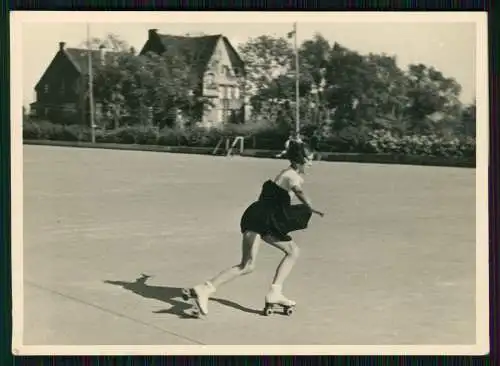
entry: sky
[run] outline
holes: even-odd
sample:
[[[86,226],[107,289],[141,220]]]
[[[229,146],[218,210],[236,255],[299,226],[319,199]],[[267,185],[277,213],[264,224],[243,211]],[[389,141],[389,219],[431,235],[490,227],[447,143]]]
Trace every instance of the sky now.
[[[109,21],[100,13],[94,13],[94,22],[90,24],[91,37],[104,37],[109,33],[114,33],[139,51],[147,40],[148,29],[157,28],[159,33],[179,35],[189,33],[224,34],[235,46],[250,39],[264,34],[284,37],[292,28],[292,21],[298,21],[298,43],[311,38],[316,33],[321,33],[331,44],[337,42],[344,46],[364,54],[371,52],[395,55],[399,66],[404,68],[411,63],[422,63],[434,67],[443,72],[445,76],[455,78],[462,86],[461,100],[465,103],[472,102],[475,96],[476,70],[475,66],[476,36],[476,23],[472,21],[410,21],[379,21],[373,22],[371,18],[355,19],[348,21],[336,17],[330,21],[324,17],[319,21],[312,21],[306,17],[297,17],[276,21],[272,21],[254,16],[239,17],[241,22],[226,16],[215,20],[207,13],[194,21],[176,14],[161,17],[156,14],[148,19],[138,16],[135,20],[126,22],[115,19]],[[86,39],[87,31],[85,20],[74,19],[70,22],[62,16],[47,18],[42,13],[39,18],[31,14],[29,21],[23,21],[14,32],[22,42],[23,105],[27,105],[34,100],[34,87],[57,52],[61,41],[67,42],[67,47],[78,47]]]

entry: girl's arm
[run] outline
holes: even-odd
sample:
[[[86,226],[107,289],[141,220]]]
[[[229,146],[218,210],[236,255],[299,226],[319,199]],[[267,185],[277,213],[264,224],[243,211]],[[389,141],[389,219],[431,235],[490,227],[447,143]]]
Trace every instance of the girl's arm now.
[[[292,190],[300,201],[306,205],[311,211],[312,212],[322,217],[324,216],[324,213],[313,208],[311,203],[301,188],[297,186],[293,186],[295,187],[292,187]]]

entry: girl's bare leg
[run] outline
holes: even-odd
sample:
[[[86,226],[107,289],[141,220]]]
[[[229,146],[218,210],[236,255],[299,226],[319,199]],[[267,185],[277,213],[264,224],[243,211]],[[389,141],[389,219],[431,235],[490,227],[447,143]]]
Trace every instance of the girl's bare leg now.
[[[243,234],[242,245],[242,258],[240,263],[223,271],[216,276],[205,283],[194,287],[194,291],[196,292],[200,309],[204,314],[208,314],[208,301],[211,295],[213,295],[218,287],[238,277],[252,272],[255,268],[256,259],[260,245],[260,235],[253,232],[246,232]]]
[[[282,288],[286,279],[289,275],[299,256],[299,249],[295,242],[292,241],[286,242],[279,241],[272,237],[265,237],[264,240],[271,245],[283,251],[285,255],[278,266],[271,286],[271,290],[266,297],[266,302],[271,303],[277,303],[285,305],[295,305],[294,301],[286,298],[282,293]]]

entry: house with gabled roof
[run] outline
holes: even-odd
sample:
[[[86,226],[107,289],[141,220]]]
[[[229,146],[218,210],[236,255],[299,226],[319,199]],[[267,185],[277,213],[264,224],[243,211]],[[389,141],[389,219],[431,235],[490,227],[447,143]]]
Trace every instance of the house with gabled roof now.
[[[192,37],[161,34],[155,29],[149,29],[148,38],[139,55],[144,55],[151,51],[160,55],[173,48],[183,51],[187,49],[192,57],[188,58],[190,63],[188,68],[196,81],[193,93],[209,100],[201,118],[201,124],[207,126],[214,126],[223,123],[243,123],[245,119],[245,111],[244,96],[240,89],[244,78],[244,62],[226,37],[222,35],[215,35]],[[38,117],[54,120],[67,113],[71,114],[84,124],[88,124],[89,120],[88,67],[88,49],[67,48],[64,42],[60,42],[58,51],[35,87],[36,101],[30,105],[32,112]],[[101,63],[111,61],[116,52],[107,50],[102,46],[97,50],[91,50],[92,64]],[[96,100],[96,114],[99,115],[100,103]]]
[[[41,77],[35,87],[36,101],[30,105],[31,113],[40,118],[46,118],[50,120],[57,120],[66,115],[72,116],[73,121],[76,117],[81,123],[87,123],[89,114],[88,81],[89,68],[88,67],[88,50],[77,48],[66,48],[65,42],[60,42],[58,51]],[[103,63],[109,61],[115,52],[108,50],[103,45],[97,50],[91,50],[92,63]]]
[[[244,96],[241,90],[241,86],[245,76],[244,62],[226,37],[221,34],[201,36],[177,36],[158,33],[158,29],[149,29],[148,38],[139,54],[144,55],[151,51],[160,55],[173,47],[181,51],[190,51],[190,70],[199,81],[194,93],[209,99],[211,103],[207,107],[200,122],[206,126],[212,126],[230,122],[235,123],[243,123],[245,119],[245,111]]]

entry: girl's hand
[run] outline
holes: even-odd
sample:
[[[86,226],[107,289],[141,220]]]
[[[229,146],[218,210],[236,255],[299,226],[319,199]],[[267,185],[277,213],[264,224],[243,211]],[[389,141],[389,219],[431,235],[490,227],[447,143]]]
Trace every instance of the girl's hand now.
[[[313,213],[314,213],[320,216],[320,217],[324,217],[324,213],[320,211],[314,210],[313,209]]]

